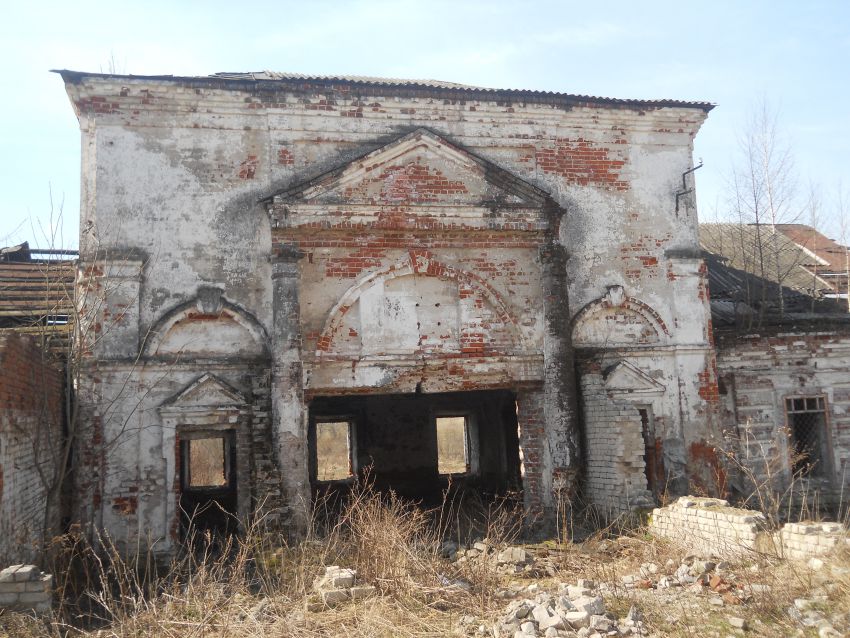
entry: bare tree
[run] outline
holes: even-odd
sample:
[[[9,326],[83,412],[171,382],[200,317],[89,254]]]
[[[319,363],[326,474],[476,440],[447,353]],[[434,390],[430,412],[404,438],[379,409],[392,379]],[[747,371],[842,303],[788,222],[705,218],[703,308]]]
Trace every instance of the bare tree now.
[[[814,254],[812,270],[811,298],[810,305],[810,312],[814,313],[816,302],[819,296],[819,273],[818,268],[819,264],[818,249],[818,245],[819,233],[814,231],[811,235],[811,245],[806,247]],[[821,218],[821,200],[819,189],[811,182],[809,186],[808,217],[809,225],[816,231],[820,228]]]
[[[784,138],[779,127],[778,113],[762,98],[752,111],[740,140],[739,158],[734,167],[731,180],[730,213],[740,226],[738,241],[745,269],[771,285],[761,286],[759,324],[762,319],[769,301],[775,302],[780,316],[786,313],[785,283],[792,270],[798,266],[799,258],[788,259],[789,242],[777,231],[777,225],[797,223],[801,218],[806,206],[800,204],[797,192],[797,182],[791,146]],[[751,226],[752,233],[745,230],[745,226]]]
[[[839,239],[844,251],[844,270],[845,288],[844,293],[848,312],[850,312],[850,246],[847,245],[850,240],[850,210],[848,210],[848,196],[845,190],[843,183],[839,182],[836,191],[834,206],[834,212],[837,225],[839,232]]]
[[[87,263],[52,258],[33,260],[32,265],[41,281],[44,298],[35,303],[36,307],[19,330],[35,338],[41,349],[41,370],[51,367],[62,369],[64,379],[62,398],[63,423],[57,423],[58,415],[47,408],[49,387],[41,378],[28,379],[35,393],[44,388],[43,396],[36,397],[41,405],[37,422],[15,432],[31,450],[34,471],[46,496],[43,504],[41,538],[46,542],[50,540],[60,515],[71,513],[57,510],[71,489],[74,454],[93,440],[97,440],[98,452],[105,454],[130,432],[129,421],[143,399],[133,403],[128,413],[118,417],[121,423],[111,423],[110,437],[92,436],[91,406],[86,406],[77,394],[85,375],[90,374],[92,352],[125,317],[109,306],[112,295],[119,291],[121,280],[111,277],[105,262],[122,267],[121,257],[104,253],[95,242],[90,242]],[[32,226],[32,236],[45,248],[34,251],[55,257],[70,252],[63,250],[63,205],[55,203],[51,192],[49,224]],[[112,406],[126,397],[130,389],[131,377],[139,362],[138,355],[112,398],[100,407],[102,413],[109,414]],[[68,275],[68,269],[76,269],[76,276]],[[10,287],[0,292],[15,294]]]
[[[114,50],[111,50],[109,57],[106,63],[106,67],[100,65],[100,72],[112,75],[125,75],[127,72],[127,64],[126,57],[122,63],[117,62]]]

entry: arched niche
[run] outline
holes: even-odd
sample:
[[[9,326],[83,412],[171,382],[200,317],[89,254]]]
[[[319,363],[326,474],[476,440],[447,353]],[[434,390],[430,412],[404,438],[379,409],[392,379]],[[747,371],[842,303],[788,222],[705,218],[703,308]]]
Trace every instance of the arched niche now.
[[[144,356],[171,358],[176,356],[209,357],[235,356],[241,358],[268,357],[268,339],[264,328],[249,312],[223,298],[221,289],[203,287],[194,299],[171,310],[153,327],[143,349]]]
[[[475,274],[438,261],[428,251],[411,251],[406,259],[388,268],[364,277],[344,293],[332,309],[317,343],[317,357],[357,357],[415,355],[512,354],[526,351],[524,339],[506,304],[492,287]]]
[[[579,311],[573,320],[572,336],[574,347],[586,347],[601,348],[657,345],[663,343],[669,338],[670,334],[664,322],[655,310],[643,302],[635,298],[626,296],[622,286],[611,286],[605,295],[589,304]]]

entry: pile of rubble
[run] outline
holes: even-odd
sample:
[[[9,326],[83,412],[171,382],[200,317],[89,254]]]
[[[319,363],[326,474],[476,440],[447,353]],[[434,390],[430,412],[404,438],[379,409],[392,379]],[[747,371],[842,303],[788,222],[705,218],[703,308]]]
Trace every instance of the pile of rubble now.
[[[686,557],[678,564],[671,559],[666,562],[662,570],[656,563],[643,563],[637,573],[626,575],[621,578],[621,585],[626,589],[667,589],[679,587],[689,587],[697,593],[713,592],[712,604],[719,606],[726,604],[736,605],[752,597],[754,585],[739,585],[729,570],[729,564],[724,561],[716,562],[691,555]]]
[[[622,588],[629,589],[661,590],[683,588],[698,596],[707,596],[709,605],[713,607],[740,606],[745,607],[759,596],[770,595],[773,589],[770,585],[754,582],[758,578],[759,566],[751,565],[749,578],[742,579],[729,569],[729,564],[724,561],[716,562],[688,555],[677,565],[675,561],[667,560],[662,572],[655,563],[643,563],[637,573],[621,577]],[[804,627],[817,627],[821,637],[840,636],[821,609],[828,600],[828,590],[832,585],[827,584],[823,590],[815,590],[812,598],[796,599],[787,612],[790,617]],[[746,619],[730,615],[727,620],[732,627],[747,629],[749,624]]]
[[[594,581],[581,579],[575,585],[563,584],[555,595],[543,591],[533,598],[523,598],[512,601],[507,607],[502,618],[492,629],[493,636],[520,638],[535,636],[555,637],[578,636],[584,638],[608,636],[627,636],[634,633],[640,636],[643,632],[643,621],[634,606],[624,619],[606,611],[605,603]]]
[[[522,547],[510,546],[499,551],[486,540],[476,542],[468,549],[460,548],[452,541],[446,542],[443,547],[443,555],[451,561],[460,564],[473,561],[491,561],[496,564],[500,572],[511,574],[522,574],[532,577],[535,570],[533,557],[531,553]]]
[[[717,609],[728,627],[739,632],[763,628],[761,619],[749,617],[749,608],[764,596],[774,594],[770,585],[760,583],[760,568],[755,564],[743,573],[733,571],[729,562],[690,555],[679,561],[667,560],[663,565],[645,561],[634,571],[603,582],[579,578],[574,585],[547,580],[501,589],[495,592],[496,597],[510,600],[496,623],[492,624],[469,615],[460,619],[461,633],[499,638],[557,637],[600,638],[607,636],[651,636],[639,609],[648,607],[689,609],[691,615],[696,616],[710,609]],[[536,559],[532,552],[518,546],[496,550],[479,541],[468,550],[459,549],[454,554],[456,562],[492,560],[498,567],[523,579],[535,579],[534,573],[550,571],[550,558]],[[801,628],[815,628],[820,638],[829,638],[842,635],[834,626],[845,627],[850,621],[850,614],[830,614],[825,611],[830,585],[814,589],[808,598],[796,599],[786,615]],[[606,608],[605,598],[626,601],[632,606],[623,618]],[[672,613],[664,622],[674,626],[678,621]]]
[[[850,626],[850,613],[836,608],[834,600],[841,600],[840,583],[850,576],[850,568],[844,563],[811,558],[807,565],[809,575],[818,574],[809,587],[798,587],[795,600],[777,581],[776,563],[756,563],[742,558],[740,552],[722,553],[707,551],[688,555],[676,560],[640,563],[646,543],[625,537],[592,545],[592,552],[565,556],[563,548],[548,546],[507,546],[484,539],[463,547],[450,540],[443,544],[442,556],[452,563],[454,576],[441,575],[441,586],[473,591],[476,585],[461,575],[473,576],[482,566],[487,573],[503,575],[491,597],[505,606],[495,615],[463,615],[455,627],[460,635],[500,638],[596,638],[636,636],[649,637],[692,626],[694,619],[702,619],[706,636],[740,635],[770,635],[771,631],[796,626],[798,632],[816,632],[819,638],[834,638]],[[330,566],[316,582],[311,611],[319,611],[346,601],[373,595],[375,588],[357,584],[355,570]],[[564,567],[586,565],[587,570],[573,572],[569,580],[563,580]],[[589,578],[572,579],[577,575],[594,576]],[[767,616],[757,610],[770,609]]]
[[[338,566],[326,566],[324,574],[316,579],[313,586],[316,597],[308,603],[308,610],[313,611],[320,611],[348,601],[359,600],[373,596],[376,590],[374,586],[357,584],[357,573],[355,569],[342,568]]]
[[[5,609],[24,612],[46,613],[51,611],[53,591],[52,589],[53,579],[51,575],[43,573],[34,565],[13,565],[0,571],[0,613]]]

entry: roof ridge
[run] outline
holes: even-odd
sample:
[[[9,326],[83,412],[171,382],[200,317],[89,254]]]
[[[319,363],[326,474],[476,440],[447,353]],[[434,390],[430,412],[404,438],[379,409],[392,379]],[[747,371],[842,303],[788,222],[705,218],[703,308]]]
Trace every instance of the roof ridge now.
[[[523,98],[528,99],[565,100],[570,102],[643,106],[652,108],[671,107],[698,108],[707,112],[714,108],[715,104],[710,102],[667,99],[645,99],[617,98],[528,89],[505,89],[477,86],[439,80],[426,80],[347,75],[316,75],[267,71],[247,72],[220,72],[204,76],[146,75],[127,75],[81,72],[69,70],[53,70],[61,75],[66,82],[77,82],[87,77],[117,78],[131,80],[149,80],[199,82],[275,82],[279,83],[294,82],[316,82],[334,84],[347,84],[418,90],[438,89],[472,95],[485,94],[498,94],[508,100]]]

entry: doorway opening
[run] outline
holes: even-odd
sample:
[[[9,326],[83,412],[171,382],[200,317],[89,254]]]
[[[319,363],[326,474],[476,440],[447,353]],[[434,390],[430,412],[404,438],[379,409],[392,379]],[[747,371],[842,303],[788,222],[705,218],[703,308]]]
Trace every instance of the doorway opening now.
[[[440,505],[447,488],[458,489],[473,487],[485,495],[503,495],[521,489],[519,451],[515,395],[508,390],[425,394],[401,394],[315,397],[310,404],[309,453],[311,478],[314,496],[348,490],[357,478],[366,478],[380,491],[392,490],[400,496],[418,501],[427,506]]]
[[[641,431],[644,444],[644,471],[646,479],[647,488],[652,494],[656,502],[658,502],[663,474],[658,446],[650,416],[649,408],[638,408],[638,412],[641,424]]]
[[[180,440],[180,487],[181,531],[184,537],[190,532],[211,532],[216,535],[234,534],[238,530],[235,432],[227,431],[184,433]]]

